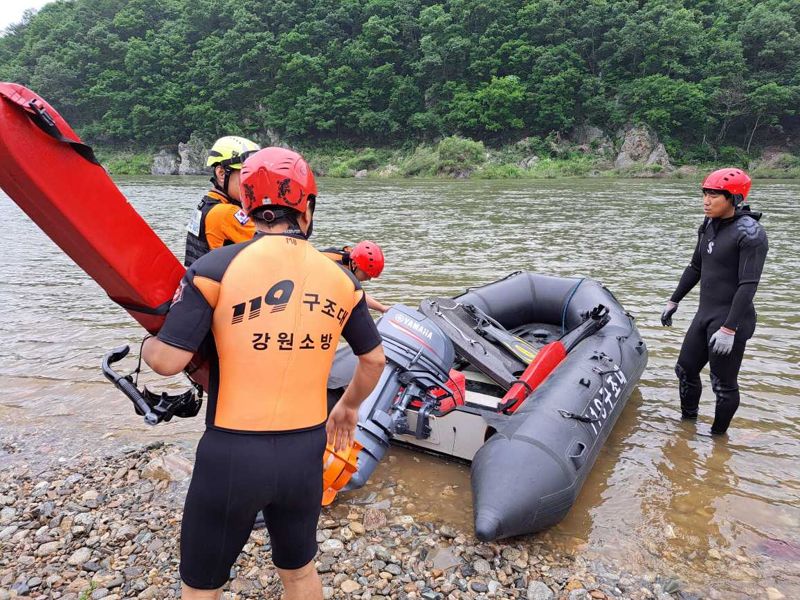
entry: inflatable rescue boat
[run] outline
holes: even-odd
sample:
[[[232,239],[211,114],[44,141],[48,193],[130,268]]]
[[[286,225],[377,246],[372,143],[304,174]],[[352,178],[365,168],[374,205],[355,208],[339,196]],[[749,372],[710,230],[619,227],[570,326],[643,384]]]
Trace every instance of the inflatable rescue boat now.
[[[485,541],[535,532],[556,524],[567,514],[647,363],[647,349],[631,317],[611,293],[597,281],[518,272],[490,284],[471,289],[456,298],[434,298],[423,301],[418,310],[401,305],[393,306],[378,322],[388,363],[376,388],[360,407],[356,449],[349,456],[352,467],[333,487],[351,491],[364,485],[393,441],[470,462],[476,536]],[[330,405],[341,396],[355,368],[356,358],[344,347],[338,352],[328,384]],[[336,490],[328,489],[327,497],[330,501]]]

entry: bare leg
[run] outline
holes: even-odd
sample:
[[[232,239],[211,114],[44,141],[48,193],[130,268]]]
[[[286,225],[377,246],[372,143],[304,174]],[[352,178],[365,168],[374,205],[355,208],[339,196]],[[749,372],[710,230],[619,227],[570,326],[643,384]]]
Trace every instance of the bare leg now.
[[[219,600],[222,592],[222,587],[215,590],[202,590],[193,588],[182,582],[182,596],[183,600]]]
[[[314,564],[313,560],[299,569],[277,569],[279,575],[283,584],[285,592],[283,596],[284,600],[322,600],[322,585]]]

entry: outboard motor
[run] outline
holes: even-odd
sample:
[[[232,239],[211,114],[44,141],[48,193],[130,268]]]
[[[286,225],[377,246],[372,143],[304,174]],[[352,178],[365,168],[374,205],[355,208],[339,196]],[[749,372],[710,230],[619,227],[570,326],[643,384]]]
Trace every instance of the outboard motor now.
[[[387,365],[378,383],[371,394],[364,401],[359,410],[359,421],[355,438],[363,448],[357,456],[357,469],[344,490],[358,489],[365,484],[389,447],[390,439],[395,433],[410,433],[405,412],[413,400],[421,400],[424,406],[440,400],[427,392],[433,389],[442,388],[449,379],[449,372],[456,356],[452,343],[430,319],[421,313],[403,305],[397,305],[392,307],[378,322],[378,329],[383,339],[383,344]],[[424,419],[418,425],[415,433],[419,436],[426,436]]]

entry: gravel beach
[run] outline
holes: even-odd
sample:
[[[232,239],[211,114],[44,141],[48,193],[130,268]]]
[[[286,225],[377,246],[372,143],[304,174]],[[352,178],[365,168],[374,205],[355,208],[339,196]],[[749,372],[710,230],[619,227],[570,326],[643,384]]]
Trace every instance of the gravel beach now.
[[[179,597],[178,544],[183,501],[191,474],[193,451],[189,444],[140,443],[89,456],[81,454],[70,457],[40,456],[37,461],[26,460],[23,439],[7,436],[0,438],[4,461],[0,481],[0,600],[18,597],[70,600]],[[325,598],[457,600],[469,598],[520,598],[530,600],[647,599],[732,598],[713,589],[693,589],[677,579],[650,573],[628,573],[580,555],[562,555],[537,535],[496,543],[479,543],[469,531],[461,531],[447,524],[417,521],[414,504],[391,481],[378,487],[344,497],[323,511],[318,530],[319,552],[315,560],[323,582]],[[282,588],[270,559],[268,534],[264,528],[254,530],[232,572],[223,599],[279,598]],[[758,597],[779,600],[785,596],[776,588],[759,589]]]

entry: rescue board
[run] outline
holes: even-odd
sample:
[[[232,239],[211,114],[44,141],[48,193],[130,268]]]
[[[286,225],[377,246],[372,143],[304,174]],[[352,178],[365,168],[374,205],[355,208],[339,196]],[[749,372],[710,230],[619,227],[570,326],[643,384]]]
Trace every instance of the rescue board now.
[[[20,84],[0,82],[0,186],[17,205],[80,267],[99,284],[112,300],[124,309],[152,335],[162,326],[173,295],[185,270],[176,257],[128,201],[95,157],[91,148],[83,143],[63,117],[43,98]],[[202,386],[207,380],[206,372],[196,371],[191,377]]]

